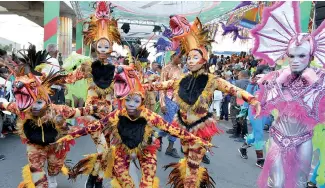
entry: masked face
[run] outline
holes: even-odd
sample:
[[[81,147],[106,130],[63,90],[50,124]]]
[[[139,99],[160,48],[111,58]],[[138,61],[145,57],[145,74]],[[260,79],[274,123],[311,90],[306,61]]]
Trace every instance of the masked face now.
[[[45,101],[43,100],[36,100],[31,106],[32,115],[35,117],[40,117],[44,115],[45,115],[46,110],[46,106],[47,106]]]
[[[196,71],[200,70],[205,63],[203,58],[201,54],[197,50],[193,50],[189,52],[187,59],[187,65],[188,69],[192,72],[196,72]]]
[[[106,59],[111,49],[111,46],[108,40],[104,39],[100,39],[97,43],[96,49],[98,54],[99,59]]]
[[[128,95],[125,100],[126,109],[129,116],[133,116],[133,117],[137,115],[138,113],[139,115],[139,107],[140,107],[142,103],[142,99],[140,95],[136,94],[132,94],[134,95]]]
[[[302,45],[297,46],[294,44],[291,45],[288,50],[289,62],[290,68],[293,73],[301,73],[309,64],[311,59],[310,52],[310,45],[308,41],[306,41],[301,44]]]

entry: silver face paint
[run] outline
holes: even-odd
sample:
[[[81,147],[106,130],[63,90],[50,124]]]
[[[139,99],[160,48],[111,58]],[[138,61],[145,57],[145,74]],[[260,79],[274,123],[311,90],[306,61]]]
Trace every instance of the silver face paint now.
[[[136,94],[134,95],[128,95],[125,100],[126,109],[128,113],[128,115],[133,116],[137,113],[138,110],[142,103],[142,99],[140,95],[136,95]]]
[[[303,71],[309,64],[311,59],[310,52],[310,45],[308,41],[305,41],[304,43],[298,46],[297,46],[294,44],[288,49],[289,63],[291,71],[291,72],[295,73],[299,73]]]

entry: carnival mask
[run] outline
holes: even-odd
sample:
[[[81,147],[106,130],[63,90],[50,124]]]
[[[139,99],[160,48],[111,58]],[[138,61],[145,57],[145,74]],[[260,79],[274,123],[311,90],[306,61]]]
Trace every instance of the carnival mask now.
[[[144,93],[139,77],[137,74],[137,73],[133,68],[132,66],[124,66],[120,65],[115,69],[114,82],[114,91],[116,98],[125,98],[128,94],[136,92],[143,93]]]
[[[187,67],[191,72],[195,72],[201,69],[206,62],[204,60],[202,56],[202,55],[199,50],[192,50],[188,53],[187,60]]]
[[[190,25],[188,21],[185,17],[177,15],[172,15],[174,16],[170,16],[170,27],[172,31],[172,36],[175,37],[179,37],[183,35],[188,33],[190,30]]]
[[[142,105],[142,99],[141,95],[137,94],[132,94],[128,95],[125,99],[125,105],[128,115],[131,116],[135,117],[136,116],[139,114],[139,109]]]
[[[103,39],[98,40],[96,44],[96,50],[98,54],[98,58],[101,59],[106,59],[108,55],[111,51],[111,47],[110,43],[107,39],[101,38]]]
[[[21,76],[16,78],[13,91],[16,101],[17,104],[20,110],[22,111],[30,107],[32,103],[36,100],[36,96],[38,95],[38,85],[35,78],[25,75],[26,76]]]
[[[296,73],[295,74],[303,72],[309,65],[311,60],[311,47],[309,42],[308,41],[304,41],[302,44],[298,45],[297,45],[294,43],[290,45],[288,50],[289,62],[290,68],[292,73]]]

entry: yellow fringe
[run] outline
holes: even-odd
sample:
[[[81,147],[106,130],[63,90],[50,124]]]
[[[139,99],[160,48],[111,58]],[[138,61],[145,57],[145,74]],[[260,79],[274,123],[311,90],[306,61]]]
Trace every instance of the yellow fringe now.
[[[154,179],[152,188],[159,188],[159,185],[160,181],[158,177],[155,177]]]
[[[84,168],[88,170],[83,173],[83,174],[87,175],[91,173],[94,167],[97,160],[97,158],[98,154],[96,153],[92,154],[86,155],[86,158],[89,158],[89,162],[87,162],[87,164]]]
[[[24,166],[22,172],[23,182],[21,182],[18,186],[18,188],[36,188],[32,180],[32,174],[31,174],[29,165],[28,164]]]
[[[181,159],[179,162],[179,168],[181,176],[181,180],[182,178],[184,180],[186,176],[186,166],[187,164],[186,159]]]
[[[200,187],[201,181],[202,181],[203,173],[207,170],[203,167],[200,167],[198,173],[197,182],[196,183],[196,187]]]
[[[112,188],[122,188],[117,179],[115,178],[114,177],[111,181],[111,184]]]
[[[68,176],[69,172],[69,170],[64,164],[61,169],[61,173],[65,176]]]
[[[107,168],[105,170],[104,174],[104,178],[112,178],[113,174],[112,171],[113,173],[113,169],[115,158],[115,153],[116,149],[115,146],[112,146],[110,147],[111,153],[108,153],[109,156],[107,156],[108,158],[107,164]]]

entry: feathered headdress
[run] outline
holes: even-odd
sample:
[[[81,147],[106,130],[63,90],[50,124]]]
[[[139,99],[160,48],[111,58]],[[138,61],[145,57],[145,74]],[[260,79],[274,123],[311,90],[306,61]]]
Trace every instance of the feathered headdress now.
[[[85,36],[84,40],[85,44],[89,45],[90,44],[94,41],[98,41],[99,39],[104,38],[108,40],[111,44],[112,47],[114,41],[118,44],[121,44],[120,34],[118,30],[118,25],[116,20],[110,16],[111,3],[108,3],[104,1],[100,1],[96,3],[98,4],[97,5],[95,14],[90,17],[90,21],[85,23],[89,24],[88,29],[88,31],[84,32],[84,36]]]
[[[208,60],[208,52],[206,48],[207,46],[211,45],[212,40],[210,40],[208,36],[209,32],[208,30],[204,29],[203,30],[202,24],[198,18],[195,19],[193,24],[191,26],[189,23],[186,18],[178,15],[175,15],[170,17],[170,28],[172,29],[173,37],[173,47],[175,51],[179,44],[182,52],[186,54],[190,51],[194,49],[198,49],[202,51],[204,60]]]
[[[275,3],[274,6],[264,9],[263,15],[261,23],[255,28],[250,32],[255,39],[255,43],[252,52],[254,56],[259,57],[267,61],[271,66],[275,65],[275,62],[287,56],[288,50],[290,46],[294,44],[294,45],[298,46],[307,41],[310,46],[310,55],[315,57],[317,61],[321,63],[325,68],[325,22],[323,22],[316,30],[311,33],[301,33],[300,16],[300,9],[299,4],[301,3],[297,1],[283,2],[285,1]]]

